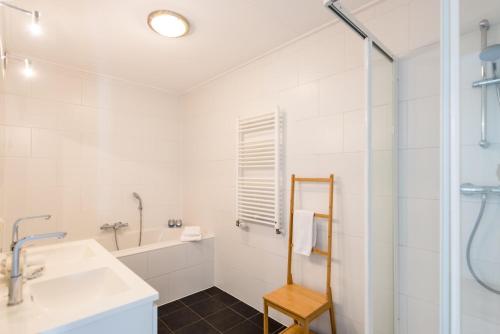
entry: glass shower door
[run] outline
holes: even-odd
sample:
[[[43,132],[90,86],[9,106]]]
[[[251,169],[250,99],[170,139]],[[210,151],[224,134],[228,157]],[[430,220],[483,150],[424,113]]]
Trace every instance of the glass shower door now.
[[[394,128],[395,120],[394,103],[395,97],[394,62],[368,40],[366,42],[368,64],[367,69],[368,84],[367,117],[367,183],[367,233],[366,237],[368,266],[367,270],[369,298],[368,304],[369,328],[365,332],[377,334],[390,334],[395,333],[395,287],[395,254],[397,245],[396,240],[396,210],[395,189],[397,177],[397,169],[395,147],[395,135]]]
[[[461,299],[460,303],[461,315],[461,334],[480,334],[500,333],[500,81],[496,78],[500,77],[500,35],[500,2],[483,0],[460,0],[460,84],[459,88],[460,104],[460,122],[459,149],[460,201],[460,243]]]
[[[395,277],[397,264],[397,203],[396,190],[398,177],[396,135],[395,131],[396,117],[395,103],[396,99],[396,63],[393,56],[373,34],[365,28],[337,1],[332,0],[325,3],[337,16],[364,40],[364,92],[360,91],[359,96],[364,99],[364,141],[364,208],[358,208],[364,212],[364,298],[364,334],[390,334],[397,333],[397,281]]]

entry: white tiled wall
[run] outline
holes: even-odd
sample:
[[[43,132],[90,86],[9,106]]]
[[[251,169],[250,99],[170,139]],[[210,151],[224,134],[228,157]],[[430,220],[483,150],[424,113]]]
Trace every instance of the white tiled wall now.
[[[485,185],[497,185],[499,181],[497,174],[497,167],[500,163],[499,112],[500,108],[494,87],[488,88],[488,140],[493,144],[487,149],[483,149],[478,146],[480,135],[480,116],[481,104],[480,89],[475,89],[471,87],[472,82],[480,79],[480,62],[479,58],[480,44],[480,34],[478,30],[464,35],[461,39],[461,125],[461,182],[468,182]],[[463,334],[483,333],[499,333],[500,325],[498,318],[500,307],[500,296],[486,290],[474,281],[471,274],[467,268],[465,260],[465,249],[480,207],[480,198],[463,196],[461,204],[462,237],[463,253],[462,257],[463,277],[462,297],[463,325]],[[500,249],[497,241],[500,235],[500,229],[497,224],[499,215],[499,198],[489,197],[486,209],[472,247],[472,263],[478,275],[492,286],[498,288],[500,282],[499,277]],[[500,24],[491,26],[489,33],[489,44],[500,43]],[[487,72],[491,76],[491,69]]]
[[[119,80],[69,69],[45,62],[35,62],[36,76],[30,80],[24,78],[17,63],[10,62],[7,76],[0,84],[0,204],[1,216],[8,224],[3,243],[7,240],[12,222],[19,217],[46,213],[54,215],[50,221],[26,223],[21,229],[21,234],[58,230],[68,231],[68,239],[86,238],[99,234],[99,225],[120,220],[130,224],[132,229],[138,227],[137,203],[130,193],[137,191],[144,199],[144,226],[162,225],[168,218],[180,215],[179,149],[180,131],[178,98],[158,90]]]
[[[286,235],[279,236],[267,227],[252,225],[248,233],[235,227],[235,166],[236,121],[238,116],[257,114],[275,110],[278,105],[286,119],[286,180],[292,172],[301,175],[326,175],[335,172],[337,176],[337,191],[335,233],[334,287],[340,323],[345,327],[362,328],[363,318],[363,266],[362,229],[363,216],[357,208],[362,205],[363,183],[363,132],[364,122],[362,114],[363,96],[362,59],[347,61],[347,45],[362,50],[362,39],[344,26],[337,24],[227,76],[208,86],[184,97],[184,131],[183,135],[184,161],[183,216],[188,223],[200,221],[214,229],[217,236],[215,278],[218,285],[257,308],[261,308],[263,293],[283,285],[286,268]],[[303,260],[296,258],[294,279],[316,289],[325,289],[324,263],[319,259]],[[298,200],[299,206],[322,212],[327,210],[327,188],[305,186]],[[329,323],[323,319],[314,326],[324,329]],[[339,85],[339,77],[349,82],[348,86]],[[338,100],[330,97],[331,92],[340,96]]]
[[[363,333],[363,213],[363,165],[363,46],[358,37],[342,25],[336,24],[277,51],[188,94],[183,97],[183,215],[188,222],[201,221],[217,233],[215,278],[217,284],[254,306],[260,308],[262,294],[284,283],[286,268],[286,241],[265,227],[252,225],[249,233],[234,227],[236,117],[272,111],[278,105],[287,115],[286,174],[317,175],[334,172],[338,175],[337,183],[333,287],[339,320],[340,333]],[[439,218],[439,50],[437,46],[423,47],[437,42],[439,35],[439,1],[400,0],[396,1],[383,1],[357,15],[388,47],[401,56],[399,89],[400,93],[400,213],[401,237],[399,252],[403,263],[400,270],[400,333],[438,333],[437,307]],[[322,277],[324,264],[314,259],[296,260],[294,279],[314,288],[321,289],[324,283]],[[304,188],[306,194],[299,204],[317,210],[324,201],[318,188]],[[320,332],[328,332],[328,318],[322,318],[314,324]]]

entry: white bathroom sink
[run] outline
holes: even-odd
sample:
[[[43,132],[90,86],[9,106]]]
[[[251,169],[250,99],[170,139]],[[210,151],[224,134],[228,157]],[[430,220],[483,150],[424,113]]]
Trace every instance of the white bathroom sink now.
[[[104,267],[88,271],[82,272],[56,278],[39,282],[35,282],[31,285],[30,294],[32,301],[47,311],[52,312],[67,312],[69,308],[73,312],[97,305],[109,298],[119,293],[127,291],[128,287],[110,268]],[[71,304],[71,308],[67,307]]]
[[[28,263],[37,264],[39,260],[46,265],[41,277],[23,282],[23,302],[15,306],[7,306],[8,285],[0,279],[0,333],[32,334],[37,333],[67,333],[83,326],[101,326],[101,320],[111,321],[125,310],[132,308],[145,307],[149,309],[158,298],[158,293],[94,240],[90,239],[27,248],[26,258]],[[92,333],[100,331],[88,331]]]
[[[26,253],[29,261],[29,256],[39,256],[43,258],[45,262],[59,263],[70,262],[79,262],[93,257],[97,254],[86,244],[78,243],[69,243],[67,244],[59,244],[53,247],[40,248],[28,249]]]

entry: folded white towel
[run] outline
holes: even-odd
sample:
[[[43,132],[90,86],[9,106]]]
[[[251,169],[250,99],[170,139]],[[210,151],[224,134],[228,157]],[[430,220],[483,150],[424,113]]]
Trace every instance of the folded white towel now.
[[[310,256],[312,249],[316,243],[316,228],[314,220],[314,213],[310,211],[302,210],[295,210],[293,218],[294,218],[293,223],[294,228],[293,231],[293,250],[295,253],[307,256]]]
[[[181,235],[180,239],[182,242],[186,242],[199,241],[203,238],[202,237],[201,235],[195,236],[187,236]]]
[[[199,226],[188,226],[184,227],[182,234],[184,236],[197,236],[201,235],[201,227]]]

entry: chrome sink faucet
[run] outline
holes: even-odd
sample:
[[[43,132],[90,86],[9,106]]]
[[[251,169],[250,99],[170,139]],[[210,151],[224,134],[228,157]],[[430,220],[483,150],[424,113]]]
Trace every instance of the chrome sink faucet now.
[[[42,219],[49,220],[52,216],[47,214],[48,215],[41,215],[25,217],[20,218],[15,221],[13,225],[12,234],[11,246],[11,250],[13,250],[15,242],[17,242],[19,238],[18,234],[19,226],[22,223],[28,220],[38,219]]]
[[[22,247],[28,242],[33,241],[39,240],[54,239],[60,239],[64,238],[68,234],[65,232],[54,232],[50,233],[28,236],[19,240],[16,240],[13,245],[12,258],[12,263],[11,274],[9,282],[8,302],[7,306],[13,306],[19,304],[23,301],[23,279],[20,267],[20,255]]]

